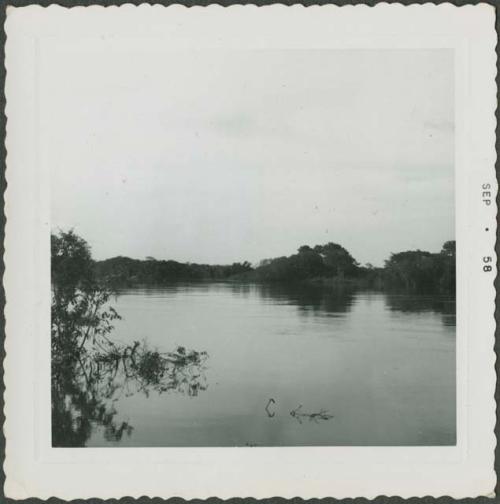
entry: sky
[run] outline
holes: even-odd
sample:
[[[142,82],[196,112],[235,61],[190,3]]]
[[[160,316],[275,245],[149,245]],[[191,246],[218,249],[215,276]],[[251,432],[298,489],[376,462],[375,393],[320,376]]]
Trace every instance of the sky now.
[[[98,40],[82,44],[65,46],[42,55],[39,86],[42,157],[51,170],[51,226],[54,231],[72,228],[89,242],[95,259],[123,256],[221,264],[247,260],[251,262],[294,253],[299,246],[333,242],[341,244],[362,264],[382,265],[392,252],[415,249],[439,251],[444,242],[454,238],[454,86],[453,51],[447,50],[199,50],[171,51],[161,48],[126,50],[116,41]]]

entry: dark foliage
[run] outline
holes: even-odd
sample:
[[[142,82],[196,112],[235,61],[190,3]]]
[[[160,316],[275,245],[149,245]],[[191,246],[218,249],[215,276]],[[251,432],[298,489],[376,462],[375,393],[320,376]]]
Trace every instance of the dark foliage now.
[[[175,392],[191,396],[196,396],[207,387],[204,371],[204,363],[207,357],[206,352],[187,351],[179,346],[174,352],[164,353],[149,350],[146,345],[136,342],[132,347],[113,348],[106,352],[100,352],[81,361],[78,365],[62,368],[52,379],[52,446],[84,446],[96,426],[102,426],[105,438],[109,441],[119,441],[124,434],[130,435],[134,428],[127,422],[117,420],[114,403],[119,397],[142,393],[147,396],[151,393]]]
[[[171,282],[188,281],[223,280],[236,275],[252,271],[252,267],[249,262],[235,263],[228,265],[214,265],[183,263],[172,260],[158,260],[151,258],[144,260],[133,259],[126,257],[116,257],[95,263],[95,270],[98,277],[106,280],[116,287],[144,284],[159,285]]]
[[[93,264],[87,243],[73,232],[70,231],[51,236],[51,269],[52,291],[51,318],[52,374],[57,377],[62,370],[84,360],[90,348],[101,347],[104,351],[110,344],[107,336],[112,330],[114,321],[120,318],[117,312],[107,304],[112,292],[106,287],[98,283],[94,275]]]
[[[413,251],[406,251],[391,255],[390,259],[385,262],[384,278],[387,286],[402,288],[408,291],[420,293],[430,292],[449,293],[455,293],[455,285],[456,281],[455,268],[455,241],[449,241],[444,244],[441,252],[437,254],[419,250]]]
[[[87,243],[71,231],[51,236],[52,254],[52,326],[51,330],[52,352],[52,446],[84,446],[96,424],[104,428],[104,437],[110,441],[119,441],[124,434],[130,435],[133,429],[127,422],[117,422],[115,416],[114,401],[123,394],[175,391],[192,396],[207,388],[203,364],[207,357],[206,353],[178,347],[172,352],[162,353],[148,348],[146,343],[135,342],[131,345],[119,344],[110,338],[114,322],[121,317],[109,303],[113,291],[95,276],[95,269]]]
[[[182,281],[219,281],[223,280],[268,283],[274,282],[299,283],[307,282],[334,285],[342,284],[365,288],[378,289],[403,290],[420,293],[440,293],[453,294],[455,290],[455,241],[449,241],[444,244],[441,252],[437,254],[419,250],[394,253],[386,262],[384,268],[376,268],[369,264],[361,266],[343,246],[332,242],[322,245],[310,246],[304,245],[299,248],[296,254],[263,260],[255,269],[247,262],[228,265],[213,265],[182,263],[171,260],[162,261],[150,258],[143,261],[124,257],[117,257],[96,263],[94,268],[97,277],[116,287],[139,285],[158,285]]]
[[[297,254],[286,257],[264,260],[255,271],[255,278],[260,281],[296,281],[318,277],[334,277],[355,276],[358,271],[358,264],[348,251],[340,245],[331,242],[324,245],[317,245],[313,248],[306,245],[300,247]]]

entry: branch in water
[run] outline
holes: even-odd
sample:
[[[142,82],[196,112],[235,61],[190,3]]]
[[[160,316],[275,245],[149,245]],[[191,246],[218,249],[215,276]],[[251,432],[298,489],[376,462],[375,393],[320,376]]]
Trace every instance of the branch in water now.
[[[329,414],[327,410],[322,409],[318,412],[308,413],[301,411],[303,405],[299,405],[299,406],[290,412],[290,415],[295,418],[301,423],[303,418],[309,418],[310,421],[314,421],[316,424],[320,420],[329,420],[335,417],[333,415]]]

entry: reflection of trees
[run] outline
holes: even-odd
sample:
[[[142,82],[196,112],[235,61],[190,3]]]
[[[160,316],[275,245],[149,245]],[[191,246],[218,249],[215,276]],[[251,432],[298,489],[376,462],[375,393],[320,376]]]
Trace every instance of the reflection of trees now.
[[[354,300],[354,295],[353,290],[340,286],[339,287],[305,284],[267,283],[269,284],[261,284],[257,286],[260,296],[265,299],[272,299],[273,301],[288,304],[297,305],[303,312],[317,312],[321,311],[329,313],[344,313],[350,310]]]
[[[258,292],[262,298],[271,300],[276,303],[295,305],[304,313],[310,312],[314,313],[323,312],[333,314],[347,313],[351,310],[357,290],[342,286],[327,286],[295,283],[297,284],[278,283],[266,283],[257,285]],[[454,325],[455,307],[455,297],[447,296],[430,296],[387,293],[383,295],[390,310],[406,313],[432,312],[442,314],[444,323]]]
[[[56,447],[80,447],[85,445],[96,425],[103,426],[105,439],[119,441],[124,433],[130,434],[133,428],[126,422],[117,423],[114,418],[116,413],[111,398],[113,394],[109,392],[107,396],[99,390],[100,384],[92,377],[86,377],[81,369],[74,368],[73,370],[68,370],[56,377],[52,376],[52,445]]]
[[[386,299],[387,306],[391,311],[405,313],[416,313],[433,312],[441,315],[442,319],[442,323],[446,326],[454,327],[456,324],[456,301],[455,297],[434,296],[418,296],[387,294]]]
[[[231,289],[232,293],[246,297],[250,295],[252,289],[250,284],[246,283],[240,283],[237,282],[229,284]]]
[[[448,315],[455,315],[456,301],[454,297],[426,296],[397,295],[395,294],[386,294],[387,305],[391,311],[410,312],[418,313],[423,312],[433,312]]]
[[[74,365],[60,367],[52,377],[52,446],[84,446],[95,427],[103,427],[104,437],[109,441],[119,441],[125,433],[129,436],[134,428],[125,421],[117,421],[114,403],[123,396],[127,397],[139,392],[147,396],[152,392],[161,393],[169,391],[194,396],[207,388],[204,365],[207,356],[205,352],[188,351],[181,347],[172,352],[162,354],[148,349],[146,345],[136,342],[133,346],[121,347],[114,346],[106,352],[97,352]]]

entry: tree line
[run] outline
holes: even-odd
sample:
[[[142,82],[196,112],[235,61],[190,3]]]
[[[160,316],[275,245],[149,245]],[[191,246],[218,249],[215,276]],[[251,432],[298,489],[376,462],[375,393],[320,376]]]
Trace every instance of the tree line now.
[[[383,267],[375,267],[369,264],[361,265],[343,246],[332,242],[316,246],[303,245],[292,255],[262,260],[258,265],[252,266],[249,261],[238,262],[228,265],[215,265],[177,262],[173,260],[158,260],[152,257],[141,260],[121,256],[101,261],[92,261],[92,266],[95,277],[113,287],[124,287],[138,285],[160,285],[171,282],[189,281],[241,281],[266,283],[275,282],[294,282],[351,284],[355,286],[370,288],[401,290],[419,293],[455,293],[455,241],[448,241],[443,244],[441,251],[437,253],[419,250],[411,250],[394,253],[386,260]],[[53,237],[53,241],[67,237],[67,232]]]
[[[115,286],[125,286],[141,284],[163,284],[167,282],[186,281],[198,281],[211,280],[215,281],[227,279],[239,274],[245,273],[254,270],[249,262],[235,263],[228,265],[214,265],[190,263],[183,263],[172,260],[159,260],[149,257],[144,260],[133,259],[120,256],[94,263],[97,277],[106,280]]]
[[[361,266],[345,248],[333,242],[312,247],[305,245],[300,247],[295,255],[264,260],[249,274],[245,274],[246,278],[264,282],[275,281],[303,281],[327,283],[333,282],[356,285],[360,287],[398,289],[420,293],[432,292],[441,293],[455,293],[455,241],[446,241],[439,253],[417,250],[394,253],[386,260],[383,268],[376,268],[369,264]]]
[[[429,292],[434,291],[446,293],[455,293],[456,283],[456,241],[446,241],[439,253],[432,253],[418,250],[401,252],[392,254],[385,264],[383,272],[385,285],[402,288],[406,290],[418,292]]]

